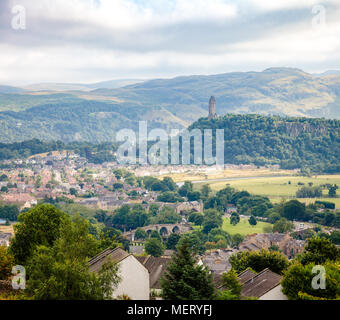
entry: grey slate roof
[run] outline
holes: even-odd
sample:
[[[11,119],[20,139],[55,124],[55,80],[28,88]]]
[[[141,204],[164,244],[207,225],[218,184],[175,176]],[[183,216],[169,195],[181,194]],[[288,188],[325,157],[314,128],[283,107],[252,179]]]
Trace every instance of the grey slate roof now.
[[[149,272],[150,276],[150,288],[155,289],[161,289],[160,280],[160,279],[166,270],[168,266],[172,259],[169,257],[161,257],[157,258],[152,256],[142,257],[144,256],[138,256],[140,257],[136,257],[138,261],[144,265]]]
[[[244,271],[238,275],[238,277],[241,283],[243,284],[245,283],[256,276],[256,273],[252,272],[252,271],[248,269]]]
[[[96,256],[91,259],[88,263],[89,263],[90,271],[92,272],[96,271],[97,273],[101,268],[104,263],[107,262],[107,259],[111,259],[113,262],[118,263],[120,262],[129,256],[131,255],[119,247],[118,248],[112,249],[109,248],[103,251]]]
[[[262,296],[266,293],[274,288],[279,285],[281,280],[281,276],[273,272],[267,268],[243,284],[241,295],[245,297],[256,297],[258,298]]]

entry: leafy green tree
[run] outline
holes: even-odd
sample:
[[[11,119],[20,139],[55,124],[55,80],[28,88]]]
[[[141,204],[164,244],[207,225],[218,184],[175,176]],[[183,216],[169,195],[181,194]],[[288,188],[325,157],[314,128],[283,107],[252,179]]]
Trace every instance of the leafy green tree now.
[[[238,252],[230,257],[229,262],[231,263],[232,267],[238,274],[242,272],[248,268],[255,270],[256,272],[260,272],[267,268],[276,273],[282,274],[284,270],[288,267],[289,263],[287,257],[281,253],[276,251],[271,251],[263,249],[259,251],[246,251]]]
[[[0,192],[7,193],[9,190],[7,186],[2,186],[0,190]]]
[[[165,192],[169,192],[169,189],[167,185],[161,181],[157,180],[158,181],[153,182],[151,186],[151,190],[154,191]]]
[[[10,276],[12,271],[12,267],[14,266],[14,257],[10,254],[5,246],[1,246],[0,244],[0,280],[5,280]]]
[[[137,228],[136,232],[135,233],[135,239],[140,240],[144,240],[148,238],[148,235],[146,231],[140,228]]]
[[[232,270],[222,274],[222,278],[221,281],[223,285],[224,288],[229,291],[228,298],[227,300],[239,300],[240,298],[241,293],[242,289],[242,285],[238,277],[236,272],[232,269]],[[225,292],[222,296],[226,296]]]
[[[88,259],[98,253],[98,242],[93,236],[88,233],[88,229],[89,225],[87,221],[77,216],[75,222],[66,219],[62,224],[60,230],[60,236],[54,243],[53,247],[47,247],[43,245],[37,246],[34,252],[28,261],[27,270],[29,277],[27,284],[27,291],[34,299],[43,300],[96,300],[111,299],[113,292],[119,281],[118,271],[118,267],[110,261],[105,262],[101,270],[97,273],[89,271]]]
[[[212,240],[216,242],[220,241],[221,240],[227,244],[225,245],[227,245],[231,244],[232,240],[232,236],[227,232],[223,230],[220,228],[213,228],[215,229],[211,229],[208,235],[208,240]]]
[[[69,192],[71,196],[72,195],[77,196],[77,190],[74,188],[70,188]]]
[[[177,192],[167,191],[166,192],[162,192],[162,193],[158,195],[157,200],[161,202],[175,203],[179,202],[183,202],[184,200],[183,198],[179,196]]]
[[[329,189],[328,195],[330,196],[328,197],[336,197],[337,189],[337,187],[335,186],[331,186]]]
[[[243,237],[242,235],[237,233],[238,234],[233,235],[232,238],[232,246],[238,247],[240,243],[242,243],[244,239],[244,235]]]
[[[1,176],[0,174],[0,182],[7,181],[8,181],[8,176],[6,174],[2,174]]]
[[[188,181],[185,181],[183,185],[179,188],[178,192],[182,197],[186,197],[188,193],[193,191],[193,186],[192,182]]]
[[[150,238],[145,244],[145,251],[149,254],[155,257],[159,257],[163,255],[165,249],[163,243],[159,240],[155,238]]]
[[[113,173],[115,176],[117,180],[121,180],[123,178],[124,174],[123,170],[121,169],[117,169],[113,171]]]
[[[150,233],[150,238],[159,239],[157,240],[162,241],[162,239],[160,233],[156,230],[152,230],[151,235]]]
[[[113,186],[113,190],[118,190],[123,189],[124,185],[121,183],[114,183]]]
[[[11,240],[10,251],[13,255],[17,264],[25,265],[25,264],[37,246],[42,245],[49,247],[53,246],[54,242],[59,236],[61,223],[68,218],[65,213],[48,204],[43,204],[33,208],[27,212],[21,213],[18,218],[19,223],[14,226],[15,233],[15,237]]]
[[[221,227],[223,223],[223,219],[222,218],[221,213],[214,209],[209,209],[205,211],[204,210],[203,229],[203,233],[204,233],[208,234],[212,229]]]
[[[303,220],[305,216],[306,210],[305,204],[302,203],[296,200],[292,200],[284,204],[283,208],[283,212],[282,216],[288,219],[289,220]]]
[[[212,190],[209,184],[205,184],[201,187],[200,191],[202,196],[202,198],[207,199]]]
[[[152,218],[151,220],[153,224],[173,224],[178,223],[182,221],[182,217],[171,207],[167,206],[164,206],[160,211],[158,215],[157,216]]]
[[[172,178],[170,177],[164,177],[162,181],[163,184],[167,186],[168,190],[172,191],[176,191],[178,188],[176,184]]]
[[[330,235],[329,240],[333,242],[334,244],[339,245],[340,245],[340,231],[334,230],[336,231],[333,231]]]
[[[191,251],[196,253],[197,254],[203,254],[206,250],[205,243],[207,240],[207,235],[202,232],[196,230],[191,233],[187,233],[182,235],[178,243],[177,247],[183,245],[184,242],[188,241],[189,245]]]
[[[116,228],[122,231],[126,230],[137,229],[138,227],[142,227],[148,224],[149,219],[149,215],[141,205],[136,205],[132,208],[128,205],[124,205],[116,210],[114,214],[111,219],[112,225]]]
[[[188,201],[197,201],[201,199],[201,193],[197,191],[189,191],[187,194]]]
[[[292,231],[294,228],[294,224],[286,219],[287,218],[281,218],[281,219],[275,222],[273,228],[273,232],[284,233]]]
[[[136,183],[136,178],[134,176],[130,176],[126,178],[125,181],[125,182],[131,186],[134,186]]]
[[[251,208],[251,214],[254,216],[260,216],[260,217],[264,216],[264,215],[268,209],[268,207],[265,203],[261,203],[257,205],[255,205],[255,206]]]
[[[319,187],[313,187],[309,186],[311,187],[303,187],[296,192],[296,197],[299,198],[317,198],[322,197],[322,188],[318,186]]]
[[[204,215],[200,213],[196,212],[192,212],[189,216],[188,221],[193,223],[198,226],[203,224],[204,219]]]
[[[19,213],[19,210],[17,206],[15,205],[5,205],[1,206],[0,204],[0,218],[5,219],[11,221],[17,221]]]
[[[171,233],[166,242],[166,248],[170,250],[176,250],[176,247],[181,237],[180,235],[176,233]]]
[[[307,244],[303,252],[299,258],[299,261],[304,265],[311,263],[318,264],[322,264],[329,260],[330,261],[335,261],[340,259],[340,249],[335,246],[330,240],[323,238],[315,237],[308,240]]]
[[[240,216],[235,212],[233,212],[230,218],[230,224],[234,225],[235,227],[240,221]]]
[[[253,216],[251,216],[248,221],[250,225],[255,226],[257,223],[257,221],[255,217]]]
[[[272,224],[273,224],[277,221],[281,219],[281,217],[279,213],[278,212],[275,212],[271,213],[268,217],[268,222]]]
[[[162,293],[162,297],[166,300],[211,300],[216,297],[212,275],[207,269],[202,266],[198,265],[190,248],[190,244],[188,240],[184,240],[181,245],[178,246],[178,250],[173,257],[172,261],[161,279]]]
[[[149,208],[149,212],[152,216],[156,216],[158,213],[159,209],[159,205],[155,203],[152,203]]]
[[[311,300],[326,299],[330,299],[332,300],[340,298],[340,280],[339,263],[327,262],[322,265],[325,269],[325,281],[326,285],[325,289],[315,290],[312,285],[313,278],[318,274],[311,272],[315,266],[315,263],[311,263],[304,265],[296,261],[295,261],[284,274],[281,283],[282,287],[282,291],[290,300],[305,299]]]

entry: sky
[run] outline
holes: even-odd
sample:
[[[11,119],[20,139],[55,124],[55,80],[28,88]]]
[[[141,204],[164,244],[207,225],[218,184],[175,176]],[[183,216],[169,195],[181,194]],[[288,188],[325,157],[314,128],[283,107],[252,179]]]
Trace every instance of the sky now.
[[[115,79],[137,79],[168,78],[183,75],[212,74],[240,71],[261,71],[270,67],[294,67],[313,73],[340,68],[340,0],[135,0],[0,0],[0,84],[19,85],[46,82],[87,83]]]

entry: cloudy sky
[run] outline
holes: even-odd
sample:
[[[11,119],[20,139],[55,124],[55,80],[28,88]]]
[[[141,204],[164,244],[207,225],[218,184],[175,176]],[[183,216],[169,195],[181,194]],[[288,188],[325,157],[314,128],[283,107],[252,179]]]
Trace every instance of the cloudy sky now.
[[[140,78],[144,79],[196,74],[211,74],[238,71],[260,71],[269,67],[282,66],[300,68],[310,72],[320,72],[331,69],[340,69],[340,0],[146,0],[0,0],[0,84],[21,85],[40,82],[60,82],[87,83],[115,79]],[[26,24],[24,29],[17,29],[18,25],[23,26],[24,19]],[[25,18],[20,20],[25,12]]]

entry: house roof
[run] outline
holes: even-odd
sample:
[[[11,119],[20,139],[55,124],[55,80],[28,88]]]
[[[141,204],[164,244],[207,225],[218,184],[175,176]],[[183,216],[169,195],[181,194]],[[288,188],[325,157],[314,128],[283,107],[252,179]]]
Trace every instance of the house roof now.
[[[161,289],[160,280],[160,279],[166,270],[168,266],[172,259],[169,257],[158,257],[158,258],[151,256],[144,257],[142,256],[138,256],[140,257],[136,257],[139,262],[142,263],[149,272],[150,276],[150,288],[157,289]]]
[[[249,280],[255,277],[256,275],[257,274],[251,271],[252,270],[247,269],[238,275],[238,277],[242,285]],[[224,290],[227,289],[223,286],[222,279],[222,273],[213,273],[213,280],[215,284],[215,287],[220,290]]]
[[[88,263],[89,263],[90,270],[91,272],[95,271],[99,271],[104,263],[107,261],[107,258],[111,259],[113,262],[118,263],[120,262],[129,256],[131,255],[119,247],[118,247],[114,249],[112,249],[108,248],[100,253],[96,256],[91,259]]]
[[[9,241],[11,239],[12,235],[11,233],[0,233],[0,239],[8,240]]]
[[[242,244],[241,242],[240,246],[240,250],[242,251],[246,250],[251,251],[260,250],[261,248],[255,244],[254,243],[250,243]]]
[[[243,286],[241,294],[242,296],[251,297],[260,297],[280,284],[281,278],[281,276],[273,272],[267,268],[243,284]]]
[[[241,283],[243,284],[245,283],[256,276],[256,275],[257,274],[252,271],[248,269],[244,271],[238,275],[238,277]]]

